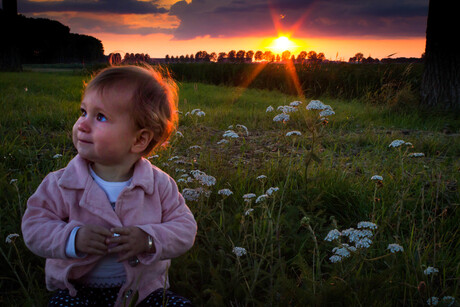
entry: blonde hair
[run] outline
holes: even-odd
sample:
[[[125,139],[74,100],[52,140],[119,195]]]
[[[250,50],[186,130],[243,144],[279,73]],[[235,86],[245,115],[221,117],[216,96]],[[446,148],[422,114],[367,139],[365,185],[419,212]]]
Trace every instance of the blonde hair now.
[[[130,104],[135,123],[140,129],[145,128],[151,130],[154,134],[153,138],[143,153],[144,156],[149,154],[153,150],[168,140],[171,134],[176,128],[178,120],[177,103],[178,97],[176,84],[165,70],[163,73],[149,66],[145,65],[143,66],[116,66],[107,68],[102,70],[87,84],[85,92],[95,90],[101,95],[107,90],[114,90],[114,88],[122,87],[130,90],[133,92],[131,101],[126,102]]]

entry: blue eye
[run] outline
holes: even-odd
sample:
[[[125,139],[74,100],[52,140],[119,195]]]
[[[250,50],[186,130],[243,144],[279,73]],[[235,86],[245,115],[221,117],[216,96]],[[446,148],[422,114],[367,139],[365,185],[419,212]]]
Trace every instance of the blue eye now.
[[[87,113],[86,112],[83,108],[80,109],[81,113],[81,117],[86,117]]]
[[[99,113],[97,116],[97,120],[103,122],[107,121],[107,119],[103,114]]]

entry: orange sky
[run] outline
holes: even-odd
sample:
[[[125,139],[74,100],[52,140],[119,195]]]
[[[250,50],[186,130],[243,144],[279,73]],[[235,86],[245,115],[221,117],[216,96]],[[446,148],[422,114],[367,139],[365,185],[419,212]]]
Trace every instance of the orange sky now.
[[[270,49],[274,39],[280,35],[287,35],[294,43],[287,49],[295,55],[302,51],[310,51],[323,52],[328,60],[347,60],[360,51],[365,57],[384,58],[391,54],[395,57],[420,57],[425,49],[425,39],[426,19],[428,0],[362,0],[358,2],[337,0],[322,1],[318,0],[189,0],[185,1],[169,0],[150,1],[146,0],[75,1],[67,0],[23,0],[18,3],[18,11],[29,17],[40,17],[54,19],[70,27],[71,32],[90,35],[102,40],[106,55],[112,52],[127,53],[147,53],[153,58],[161,58],[166,55],[175,56],[195,54],[199,50],[216,53],[242,50],[265,51]]]
[[[152,57],[177,56],[195,53],[203,49],[209,53],[229,52],[231,50],[260,51],[273,50],[269,47],[274,37],[265,38],[257,37],[215,38],[206,37],[183,41],[172,40],[172,35],[161,34],[141,35],[126,35],[103,33],[88,33],[98,38],[103,42],[105,53],[118,52],[123,55],[127,52],[131,53],[147,53]],[[358,52],[362,52],[365,57],[369,56],[380,59],[396,53],[393,57],[420,57],[425,49],[425,38],[397,39],[349,39],[337,37],[330,37],[326,38],[295,38],[298,47],[288,49],[292,54],[297,54],[301,51],[310,51],[323,52],[328,60],[347,60]]]

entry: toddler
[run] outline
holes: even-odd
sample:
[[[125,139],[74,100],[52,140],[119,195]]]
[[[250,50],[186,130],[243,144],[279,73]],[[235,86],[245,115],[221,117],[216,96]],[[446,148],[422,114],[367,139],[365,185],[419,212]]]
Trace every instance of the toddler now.
[[[55,292],[49,302],[49,306],[120,306],[135,303],[139,306],[161,306],[165,304],[177,306],[191,306],[190,301],[167,290],[169,284],[167,273],[171,258],[178,257],[193,246],[197,225],[174,180],[143,157],[167,140],[177,124],[177,92],[175,84],[151,68],[132,66],[109,67],[95,76],[86,87],[81,104],[81,115],[73,126],[73,141],[78,153],[65,168],[48,174],[36,191],[30,198],[22,222],[22,229],[25,242],[32,252],[46,259],[46,283],[48,290]]]

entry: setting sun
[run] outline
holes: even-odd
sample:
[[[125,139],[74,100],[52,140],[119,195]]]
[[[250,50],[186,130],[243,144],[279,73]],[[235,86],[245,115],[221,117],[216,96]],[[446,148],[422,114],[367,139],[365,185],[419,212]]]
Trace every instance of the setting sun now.
[[[301,44],[297,43],[299,42],[294,41],[286,36],[279,36],[278,38],[274,39],[268,44],[266,48],[275,53],[279,54],[287,50],[291,52],[297,52]]]

